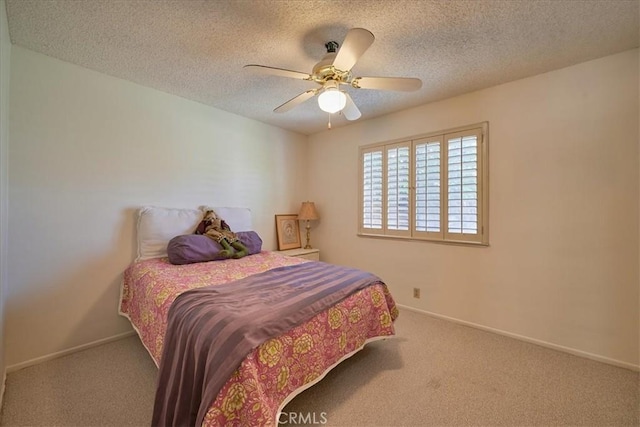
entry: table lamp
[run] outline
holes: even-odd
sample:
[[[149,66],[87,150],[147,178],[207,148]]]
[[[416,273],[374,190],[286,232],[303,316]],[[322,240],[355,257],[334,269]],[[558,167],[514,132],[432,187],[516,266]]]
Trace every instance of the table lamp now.
[[[311,249],[310,240],[310,221],[319,219],[319,217],[315,207],[314,202],[307,202],[302,202],[302,205],[298,214],[298,220],[302,220],[306,221],[306,244],[304,249]]]

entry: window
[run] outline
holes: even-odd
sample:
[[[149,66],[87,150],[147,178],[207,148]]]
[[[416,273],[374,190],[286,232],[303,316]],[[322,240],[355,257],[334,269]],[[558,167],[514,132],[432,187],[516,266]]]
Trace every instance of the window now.
[[[407,141],[381,143],[360,148],[360,194],[359,234],[479,244],[488,244],[488,123],[481,124],[433,134],[423,135]]]

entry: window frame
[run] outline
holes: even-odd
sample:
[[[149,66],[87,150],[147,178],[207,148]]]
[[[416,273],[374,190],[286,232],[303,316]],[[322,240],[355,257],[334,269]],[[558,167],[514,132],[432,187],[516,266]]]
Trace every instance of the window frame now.
[[[357,236],[397,239],[404,239],[481,246],[489,246],[489,167],[488,121],[475,124],[422,134],[411,137],[381,142],[360,146],[358,152],[358,231]],[[477,234],[453,233],[449,231],[448,216],[448,141],[456,137],[472,135],[477,135],[477,199],[478,230]],[[440,231],[416,231],[417,204],[416,157],[416,146],[428,142],[440,142]],[[388,166],[387,161],[388,149],[409,146],[409,231],[388,229]],[[382,228],[365,228],[363,223],[364,211],[364,153],[381,152],[382,158]]]

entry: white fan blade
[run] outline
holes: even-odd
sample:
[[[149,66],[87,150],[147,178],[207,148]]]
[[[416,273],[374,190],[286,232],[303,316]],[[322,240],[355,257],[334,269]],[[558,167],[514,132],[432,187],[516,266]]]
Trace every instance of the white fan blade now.
[[[402,91],[414,91],[419,89],[423,86],[421,80],[416,78],[405,78],[383,77],[358,77],[353,80],[352,85],[353,87],[367,89],[389,90]]]
[[[371,32],[365,29],[359,28],[353,28],[348,32],[342,45],[339,49],[332,65],[337,69],[343,71],[350,71],[357,61],[372,44],[375,38]]]
[[[279,68],[265,66],[252,64],[249,65],[245,65],[243,68],[262,74],[274,75],[284,77],[306,80],[311,80],[311,75],[300,72]]]
[[[361,112],[355,104],[350,96],[347,92],[344,92],[346,96],[346,104],[342,112],[345,118],[350,121],[356,120],[361,117]]]
[[[296,106],[300,104],[313,97],[317,92],[317,90],[309,90],[302,93],[293,98],[274,109],[274,112],[281,113],[287,112]]]

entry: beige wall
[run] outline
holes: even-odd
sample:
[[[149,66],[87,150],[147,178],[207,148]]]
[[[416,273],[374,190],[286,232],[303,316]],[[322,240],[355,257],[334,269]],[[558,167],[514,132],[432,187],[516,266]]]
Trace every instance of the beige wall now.
[[[78,67],[14,46],[11,50],[11,87],[9,272],[6,300],[6,364],[14,365],[131,330],[128,322],[116,315],[120,276],[134,256],[134,210],[142,204],[191,207],[208,204],[250,207],[267,249],[275,249],[273,214],[296,211],[301,200],[315,200],[323,219],[312,228],[312,239],[326,261],[352,265],[376,272],[388,282],[398,302],[412,307],[632,365],[638,365],[639,313],[639,199],[638,50],[624,53],[311,136],[306,137]],[[481,248],[357,237],[357,146],[477,122],[490,121],[490,248]],[[422,288],[422,300],[411,299],[411,288]]]
[[[639,258],[638,249],[639,155],[638,49],[582,64],[310,136],[309,197],[317,203],[322,219],[311,232],[324,261],[357,266],[377,273],[390,285],[393,295],[400,304],[632,365],[639,364]],[[490,182],[490,248],[480,248],[431,243],[357,237],[357,146],[489,120]],[[422,288],[422,299],[412,299],[412,287]]]
[[[11,44],[8,29],[5,0],[0,0],[0,382],[0,402],[1,404],[4,388],[5,359],[4,354],[5,349],[4,340],[5,312],[5,299],[7,279],[7,264],[8,200],[8,158],[7,160],[9,129],[9,86],[10,60]]]
[[[10,156],[9,286],[7,300],[6,364],[13,365],[131,330],[129,323],[117,314],[121,274],[134,257],[134,214],[137,207],[147,205],[195,208],[203,204],[222,206],[246,206],[253,210],[255,228],[263,238],[265,249],[275,249],[274,214],[295,211],[306,195],[305,162],[307,151],[306,137],[47,57],[13,45],[12,54]]]

